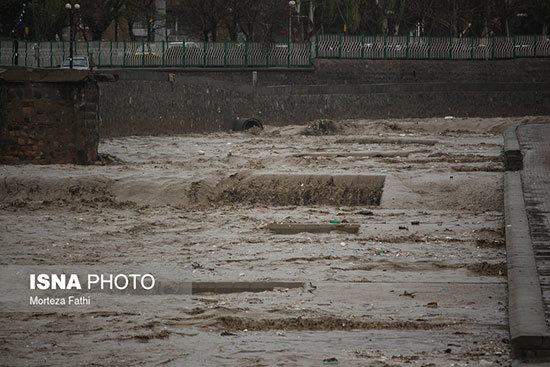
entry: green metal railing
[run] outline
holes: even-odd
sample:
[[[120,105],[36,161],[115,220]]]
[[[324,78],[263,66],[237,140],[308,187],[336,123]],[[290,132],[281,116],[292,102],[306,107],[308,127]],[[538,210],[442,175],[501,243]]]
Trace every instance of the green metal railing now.
[[[256,42],[181,42],[113,41],[75,41],[73,47],[75,56],[87,56],[92,64],[97,68],[110,67],[303,67],[312,65],[312,46],[310,42],[300,43],[276,43],[272,44]],[[58,67],[68,56],[68,45],[63,41],[46,43],[21,41],[0,41],[0,64],[7,64],[34,67]]]
[[[314,36],[315,52],[314,58],[361,59],[408,59],[473,60],[502,59],[532,57],[550,57],[550,36],[534,35],[506,37],[436,37],[424,36],[420,37],[410,36],[383,36],[318,34]]]
[[[75,56],[87,56],[95,67],[265,67],[298,67],[311,66],[314,58],[359,59],[396,59],[487,60],[532,57],[550,57],[550,36],[478,37],[466,37],[460,38],[448,37],[380,36],[333,34],[318,34],[313,37],[311,42],[288,43],[232,42],[201,42],[93,41],[75,41],[73,47]],[[62,41],[36,42],[16,41],[0,41],[0,64],[34,67],[58,67],[68,56],[69,45]]]

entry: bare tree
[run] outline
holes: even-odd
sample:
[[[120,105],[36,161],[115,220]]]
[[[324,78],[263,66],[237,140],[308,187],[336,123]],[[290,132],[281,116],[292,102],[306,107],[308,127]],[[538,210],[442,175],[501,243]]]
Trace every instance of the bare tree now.
[[[238,4],[238,8],[239,20],[238,25],[239,31],[243,33],[246,39],[250,41],[256,40],[256,32],[259,28],[258,22],[262,14],[265,10],[262,5],[262,2],[253,0],[244,0],[242,1],[234,1]]]
[[[125,0],[80,0],[80,13],[83,24],[91,33],[93,40],[101,39],[104,32],[115,19],[116,29],[118,26],[118,20],[121,15],[121,10]],[[117,38],[117,31],[117,30],[114,31]]]
[[[228,6],[226,1],[222,0],[181,0],[181,14],[184,21],[188,23],[191,27],[201,32],[205,40],[209,40],[216,41],[218,36],[218,28],[224,17]]]
[[[154,21],[156,13],[155,6],[155,0],[126,0],[124,10],[121,12],[124,18],[127,20],[131,37],[133,39],[133,33],[132,31],[135,23],[141,22],[147,30],[147,40],[150,41],[151,39],[151,23]]]
[[[32,1],[32,18],[35,38],[39,40],[53,40],[57,37],[61,36],[62,29],[68,25],[67,20],[67,12],[64,7],[66,1],[60,0],[46,0],[42,1]]]

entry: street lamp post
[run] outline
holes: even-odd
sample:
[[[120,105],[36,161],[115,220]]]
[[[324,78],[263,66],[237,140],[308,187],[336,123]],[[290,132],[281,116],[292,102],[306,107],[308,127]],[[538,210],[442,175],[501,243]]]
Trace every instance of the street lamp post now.
[[[293,0],[291,0],[288,2],[289,8],[289,35],[288,37],[289,41],[287,42],[291,43],[292,41],[292,9],[296,4],[297,3]]]
[[[80,9],[80,5],[78,3],[73,5],[72,7],[71,3],[66,3],[65,6],[69,13],[69,46],[69,55],[70,69],[73,69],[73,53],[74,33],[73,10],[78,10]]]

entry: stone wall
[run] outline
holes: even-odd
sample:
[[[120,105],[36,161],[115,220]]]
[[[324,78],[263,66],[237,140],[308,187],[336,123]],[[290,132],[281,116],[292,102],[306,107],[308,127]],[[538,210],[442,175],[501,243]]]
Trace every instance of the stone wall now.
[[[202,68],[130,69],[110,69],[105,72],[118,74],[122,80],[167,80],[163,74],[174,73],[176,78],[199,77],[207,77],[213,80],[229,82],[244,85],[252,85],[252,71],[257,71],[257,86],[298,85],[378,84],[395,83],[481,82],[485,83],[534,82],[550,82],[550,59],[526,59],[484,61],[478,60],[443,61],[431,60],[359,60],[315,59],[313,67],[295,68],[290,69],[284,68]]]
[[[120,74],[119,82],[100,86],[100,99],[102,108],[100,133],[101,137],[148,134],[168,134],[231,129],[236,118],[253,117],[260,119],[264,124],[279,125],[302,123],[319,118],[343,119],[350,118],[400,118],[433,117],[451,115],[459,117],[484,117],[538,115],[550,115],[550,59],[521,60],[493,61],[391,61],[317,60],[314,68],[289,70],[281,69],[257,70],[257,85],[252,85],[252,69],[210,69],[132,70],[110,71]]]
[[[0,103],[2,112],[0,116],[0,163],[16,164],[21,163],[48,164],[56,163],[93,164],[97,159],[98,136],[99,88],[94,76],[85,71],[54,70],[40,69],[9,68],[0,70]]]

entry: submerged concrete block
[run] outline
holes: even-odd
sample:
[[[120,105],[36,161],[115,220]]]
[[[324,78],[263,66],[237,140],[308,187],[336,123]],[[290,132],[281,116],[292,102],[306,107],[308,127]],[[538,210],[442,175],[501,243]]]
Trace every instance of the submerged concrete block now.
[[[313,233],[329,233],[333,231],[338,232],[342,232],[354,234],[357,234],[360,228],[360,225],[350,224],[338,224],[334,223],[328,224],[299,223],[282,224],[272,223],[274,224],[269,224],[267,228],[271,231],[278,234],[295,234],[304,232]]]

